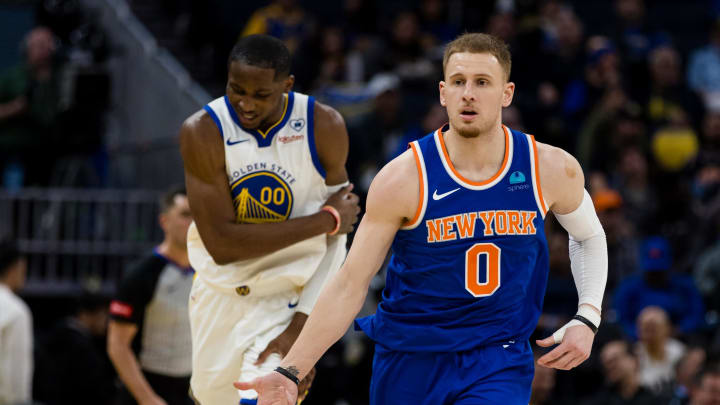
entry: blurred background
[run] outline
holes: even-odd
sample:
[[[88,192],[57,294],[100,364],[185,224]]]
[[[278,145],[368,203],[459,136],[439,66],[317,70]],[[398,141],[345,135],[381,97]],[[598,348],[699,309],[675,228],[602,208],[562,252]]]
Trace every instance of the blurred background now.
[[[0,236],[14,241],[27,262],[27,281],[18,292],[33,314],[36,370],[52,359],[50,345],[58,323],[84,309],[105,308],[125,270],[162,240],[157,199],[169,186],[184,182],[177,135],[182,120],[224,92],[227,56],[234,42],[245,34],[268,33],[284,40],[293,55],[294,90],[311,94],[342,112],[350,134],[349,174],[362,196],[380,167],[403,151],[408,143],[441,126],[448,118],[438,102],[437,83],[442,77],[442,46],[462,32],[483,30],[509,42],[513,58],[511,80],[517,84],[513,105],[504,110],[503,123],[573,153],[584,168],[588,188],[608,237],[609,274],[601,326],[591,359],[571,373],[537,368],[532,404],[624,403],[720,404],[720,104],[720,0],[273,0],[2,0],[0,8]],[[313,390],[305,404],[366,404],[373,348],[363,335],[349,333],[321,361]],[[548,216],[547,232],[551,253],[550,279],[543,313],[535,337],[545,337],[575,314],[577,298],[569,264],[566,233]],[[106,355],[104,329],[94,327],[93,340],[102,371],[104,403],[112,404],[120,384]],[[36,403],[73,403],[42,391],[56,383],[42,371],[33,377]],[[364,312],[373,312],[384,282],[382,272],[376,277]]]

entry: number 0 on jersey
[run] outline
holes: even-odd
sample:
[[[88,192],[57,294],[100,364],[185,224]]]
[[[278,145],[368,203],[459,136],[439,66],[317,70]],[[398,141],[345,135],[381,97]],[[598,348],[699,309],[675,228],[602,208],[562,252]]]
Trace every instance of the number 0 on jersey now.
[[[471,248],[466,251],[465,266],[465,287],[467,291],[475,297],[484,297],[492,295],[500,286],[500,258],[501,250],[494,243],[476,243]],[[479,262],[481,254],[485,256],[486,264],[486,275],[484,284],[479,282]]]

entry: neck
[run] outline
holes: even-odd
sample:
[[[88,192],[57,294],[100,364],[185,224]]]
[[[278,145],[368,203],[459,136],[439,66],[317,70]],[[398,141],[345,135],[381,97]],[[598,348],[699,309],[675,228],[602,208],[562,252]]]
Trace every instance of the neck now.
[[[275,112],[270,116],[269,116],[265,122],[261,123],[258,129],[265,134],[268,130],[268,129],[282,119],[283,113],[285,109],[285,105],[287,102],[287,97],[283,94],[281,101]]]
[[[468,138],[461,136],[452,126],[443,136],[449,157],[457,171],[466,178],[473,181],[483,181],[492,177],[501,169],[505,155],[505,132],[499,121],[490,131],[480,133],[477,137]]]
[[[665,359],[665,345],[660,342],[651,342],[646,345],[646,349],[650,358],[654,360],[661,361]]]
[[[173,243],[167,238],[158,246],[157,250],[160,254],[173,261],[179,265],[185,267],[189,267],[190,265],[188,257],[187,250],[186,246],[179,246]]]

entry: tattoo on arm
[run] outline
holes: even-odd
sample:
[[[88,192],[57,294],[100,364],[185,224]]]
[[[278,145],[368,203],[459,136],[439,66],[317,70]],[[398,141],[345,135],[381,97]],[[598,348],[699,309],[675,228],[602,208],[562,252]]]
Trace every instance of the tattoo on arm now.
[[[290,366],[286,368],[287,371],[296,377],[299,375],[299,370],[294,366]]]

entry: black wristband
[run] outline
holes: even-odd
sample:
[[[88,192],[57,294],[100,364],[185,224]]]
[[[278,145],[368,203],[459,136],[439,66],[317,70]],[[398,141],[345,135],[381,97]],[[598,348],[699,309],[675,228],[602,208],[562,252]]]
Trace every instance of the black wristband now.
[[[297,377],[287,370],[281,367],[278,367],[273,370],[283,375],[292,381],[297,385],[299,385],[299,380]]]
[[[583,323],[589,327],[595,335],[598,331],[598,327],[586,318],[580,315],[577,314],[572,318],[579,321]]]

